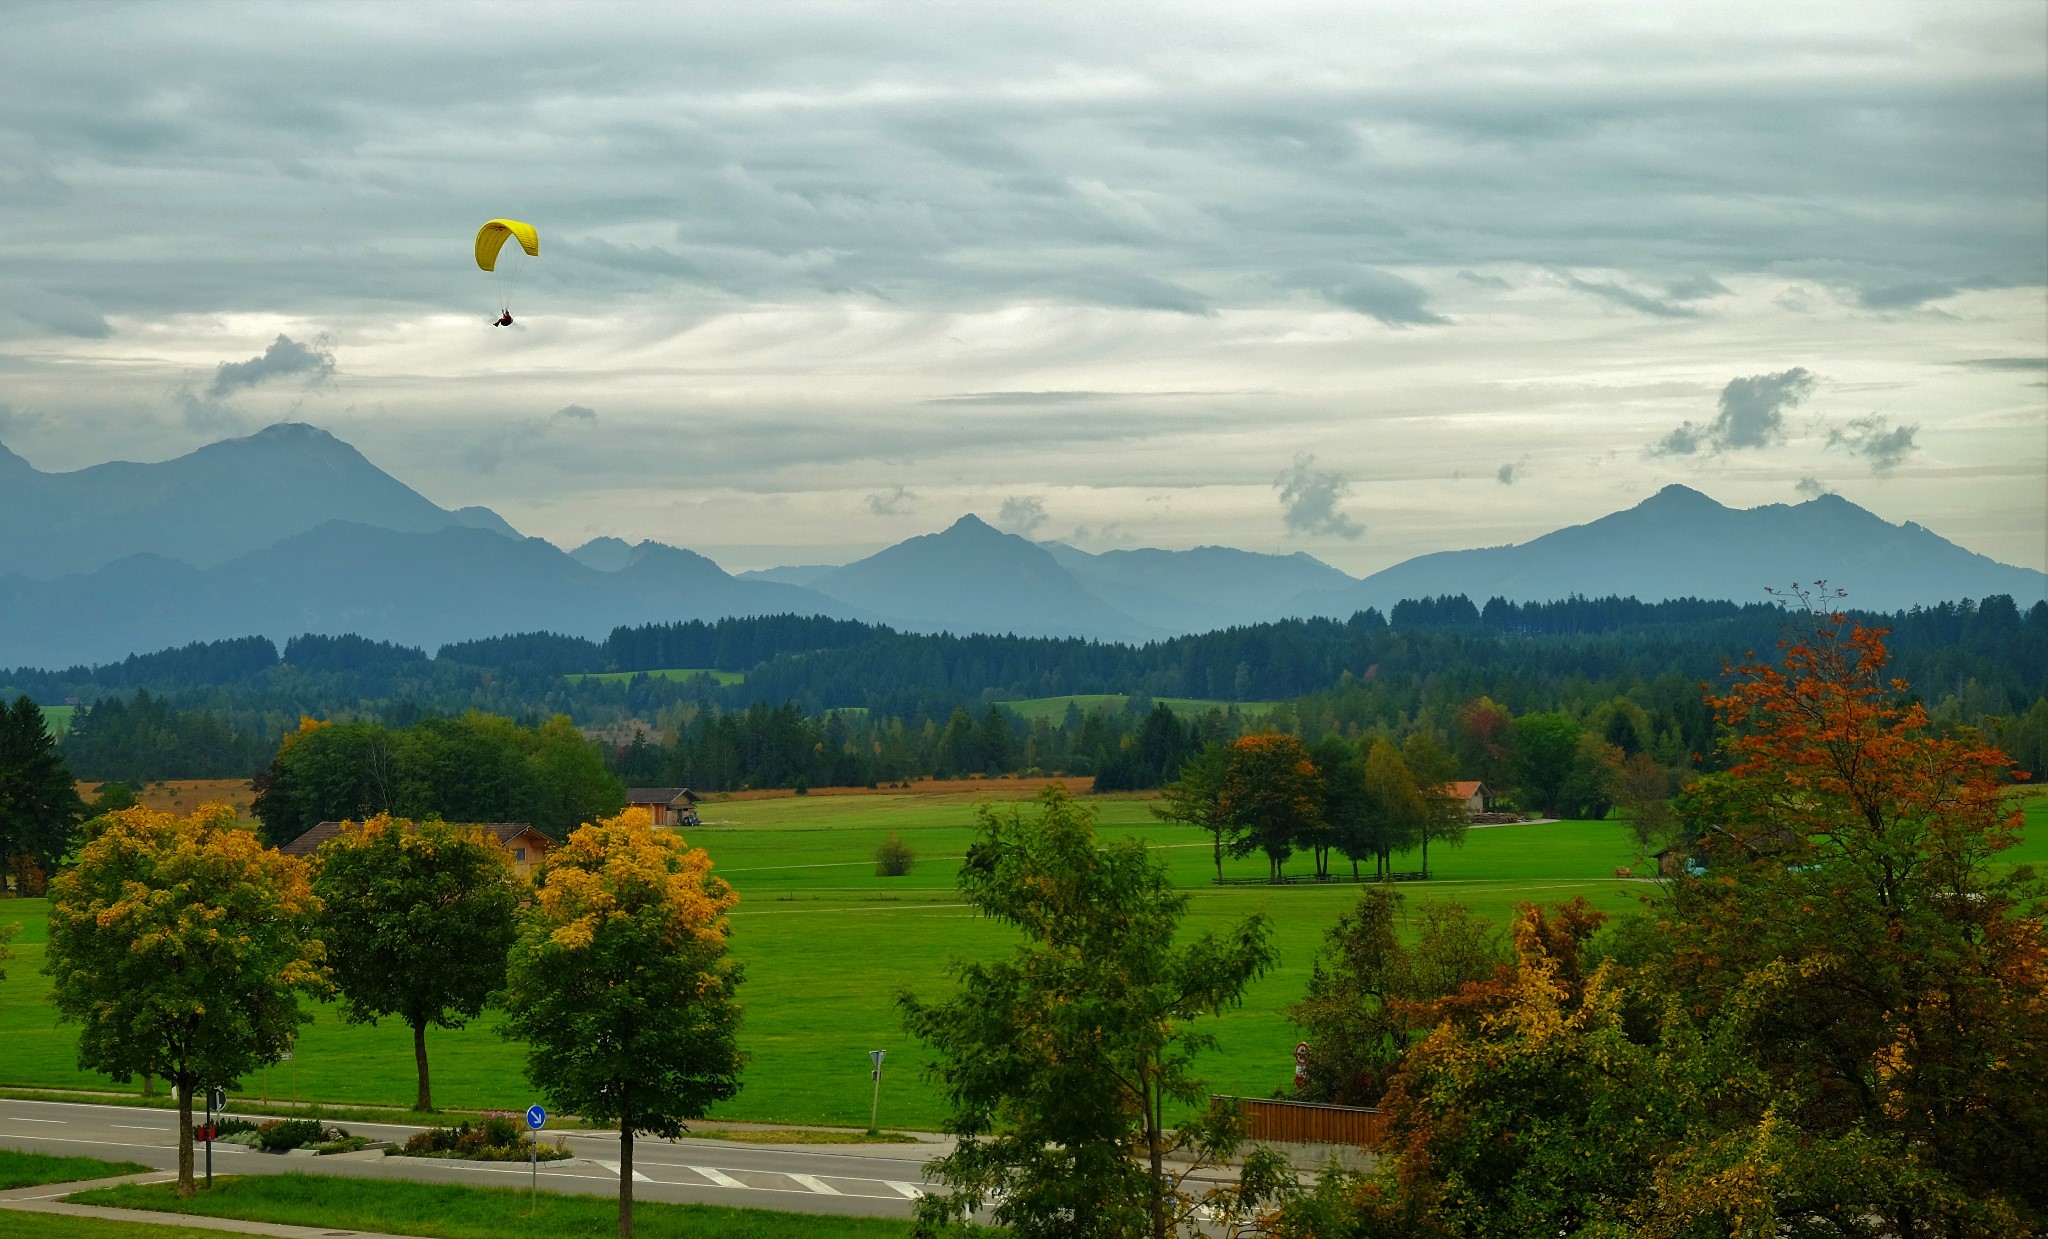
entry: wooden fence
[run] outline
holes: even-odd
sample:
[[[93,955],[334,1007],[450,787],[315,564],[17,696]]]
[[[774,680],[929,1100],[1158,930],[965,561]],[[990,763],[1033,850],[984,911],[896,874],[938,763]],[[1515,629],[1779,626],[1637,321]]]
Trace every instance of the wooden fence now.
[[[1386,1136],[1387,1115],[1383,1110],[1265,1099],[1233,1098],[1245,1117],[1247,1138],[1257,1141],[1348,1145],[1363,1148],[1377,1147]]]

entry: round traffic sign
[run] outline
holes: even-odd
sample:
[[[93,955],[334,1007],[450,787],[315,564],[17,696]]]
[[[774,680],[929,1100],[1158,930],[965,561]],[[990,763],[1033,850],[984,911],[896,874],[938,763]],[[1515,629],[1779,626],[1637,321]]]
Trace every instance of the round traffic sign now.
[[[1308,1061],[1310,1053],[1310,1044],[1304,1041],[1297,1044],[1294,1050],[1294,1061],[1298,1064],[1304,1064]]]
[[[539,1130],[544,1126],[546,1115],[544,1108],[540,1104],[531,1105],[526,1113],[526,1120],[530,1129]]]

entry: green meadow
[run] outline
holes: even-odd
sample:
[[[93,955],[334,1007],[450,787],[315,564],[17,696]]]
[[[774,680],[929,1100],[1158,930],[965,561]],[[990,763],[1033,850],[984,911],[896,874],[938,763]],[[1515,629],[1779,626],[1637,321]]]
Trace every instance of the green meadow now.
[[[927,995],[945,990],[949,958],[992,957],[1011,949],[1013,935],[964,906],[951,885],[961,855],[974,834],[975,795],[878,794],[706,802],[689,841],[706,849],[743,898],[732,918],[732,948],[746,966],[744,1046],[750,1055],[742,1093],[713,1113],[718,1120],[866,1125],[869,1100],[868,1051],[888,1051],[881,1112],[883,1126],[930,1127],[943,1116],[942,1097],[920,1071],[925,1059],[898,1027],[893,997],[905,988]],[[1189,932],[1217,929],[1256,910],[1271,917],[1282,964],[1253,987],[1244,1005],[1209,1022],[1220,1043],[1201,1063],[1215,1091],[1263,1096],[1288,1083],[1296,1033],[1280,1010],[1300,996],[1323,931],[1358,897],[1355,886],[1214,886],[1210,841],[1197,831],[1155,821],[1145,800],[1090,799],[1105,837],[1140,837],[1164,859],[1191,897]],[[1462,847],[1431,849],[1435,880],[1402,885],[1410,907],[1435,899],[1463,902],[1503,930],[1517,902],[1585,899],[1612,914],[1630,911],[1655,888],[1612,878],[1614,868],[1635,863],[1634,846],[1620,822],[1561,822],[1473,829]],[[293,1061],[241,1082],[240,1094],[350,1104],[408,1104],[412,1091],[410,1039],[401,1025],[348,1026],[331,1007],[316,1007]],[[40,973],[46,904],[24,900],[0,906],[0,919],[25,926],[0,987],[0,1086],[123,1088],[75,1067],[75,1032],[56,1023]],[[521,1074],[523,1048],[500,1039],[489,1018],[467,1029],[429,1033],[436,1099],[453,1108],[520,1109],[534,1099]],[[2027,805],[2028,838],[2005,862],[2048,862],[2048,797]],[[875,876],[873,848],[894,831],[919,857],[907,877]],[[1261,877],[1266,863],[1257,856],[1224,864],[1229,877]],[[1296,856],[1289,872],[1309,872],[1309,858]]]
[[[722,687],[744,682],[744,672],[726,671],[707,668],[672,668],[641,671],[566,674],[563,678],[572,683],[588,679],[608,683],[623,683],[643,674],[651,678],[682,682],[700,676],[710,676]]]
[[[43,705],[39,707],[45,719],[46,729],[50,734],[61,737],[69,730],[72,717],[78,707],[69,705]]]

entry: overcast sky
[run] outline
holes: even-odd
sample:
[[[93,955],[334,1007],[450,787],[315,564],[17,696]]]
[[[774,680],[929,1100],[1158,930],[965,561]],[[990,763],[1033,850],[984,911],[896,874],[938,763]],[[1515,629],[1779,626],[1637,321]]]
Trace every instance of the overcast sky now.
[[[1091,548],[1217,544],[1311,553],[1359,574],[1425,551],[1517,541],[1629,505],[1675,481],[1744,507],[1831,491],[2009,562],[2048,569],[2048,7],[2033,0],[1964,3],[1296,6],[1220,5],[177,5],[12,4],[0,56],[0,441],[44,470],[169,456],[282,419],[323,425],[442,505],[489,504],[524,530],[571,546],[599,533],[686,544],[733,568],[847,560],[973,511],[1015,530]],[[480,273],[470,257],[476,226],[500,214],[536,224],[543,253]],[[509,294],[516,327],[488,326]]]

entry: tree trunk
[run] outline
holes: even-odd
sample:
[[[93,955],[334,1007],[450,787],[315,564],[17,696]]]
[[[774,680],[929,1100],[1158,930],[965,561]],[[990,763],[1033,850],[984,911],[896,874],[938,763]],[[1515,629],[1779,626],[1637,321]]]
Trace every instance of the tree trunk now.
[[[144,1072],[142,1083],[142,1095],[147,1098],[156,1096],[155,1079],[152,1073]]]
[[[633,1146],[634,1136],[629,1117],[621,1115],[619,1210],[618,1226],[620,1239],[633,1239]]]
[[[1220,884],[1223,877],[1223,872],[1221,863],[1223,856],[1223,850],[1221,844],[1221,830],[1214,831],[1214,858],[1217,878]]]
[[[1421,854],[1423,875],[1426,879],[1428,875],[1428,851],[1429,833],[1426,827],[1422,834]]]
[[[175,1077],[178,1102],[178,1154],[177,1161],[178,1181],[175,1193],[180,1198],[195,1196],[192,1092],[191,1073],[180,1072]]]
[[[1169,1239],[1165,1206],[1165,1179],[1163,1165],[1163,1095],[1155,1089],[1153,1095],[1147,1099],[1147,1136],[1151,1173],[1149,1188],[1151,1232],[1152,1239]]]
[[[1352,856],[1350,858],[1354,881],[1357,881],[1360,877],[1358,857]]]
[[[431,1094],[428,1058],[426,1048],[426,1022],[422,1020],[412,1024],[413,1039],[417,1071],[417,1099],[415,1108],[420,1111],[429,1111],[433,1109]]]

